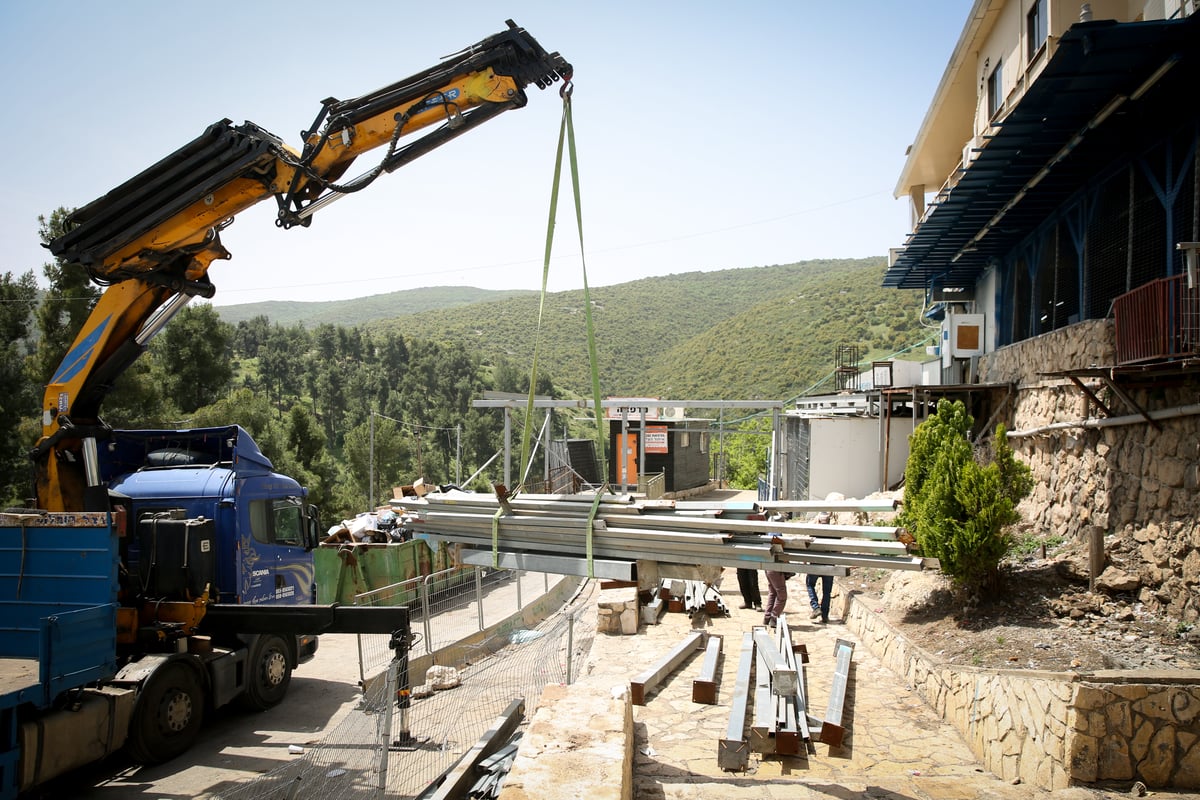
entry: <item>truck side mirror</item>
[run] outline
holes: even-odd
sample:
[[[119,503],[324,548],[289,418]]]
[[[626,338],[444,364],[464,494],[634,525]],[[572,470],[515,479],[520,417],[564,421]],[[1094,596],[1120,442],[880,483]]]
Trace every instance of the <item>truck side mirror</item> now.
[[[319,517],[319,509],[315,506],[309,504],[306,508],[304,532],[303,535],[303,544],[305,551],[310,551],[316,548],[320,541],[321,537],[321,529]]]

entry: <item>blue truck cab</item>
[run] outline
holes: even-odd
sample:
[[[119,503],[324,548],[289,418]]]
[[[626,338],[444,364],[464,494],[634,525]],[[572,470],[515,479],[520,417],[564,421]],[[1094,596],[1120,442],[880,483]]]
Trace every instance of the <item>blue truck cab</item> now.
[[[203,591],[206,583],[212,602],[235,604],[310,604],[316,601],[312,552],[320,532],[317,511],[307,504],[307,489],[288,476],[279,474],[246,430],[235,426],[185,430],[114,430],[110,441],[101,445],[99,456],[103,475],[117,502],[124,505],[131,534],[128,546],[129,572],[139,576],[154,575],[165,592],[179,589],[169,584],[183,580],[191,591]],[[164,543],[165,538],[174,536],[162,522],[173,517],[212,522],[212,538]],[[170,557],[181,557],[188,566],[172,572],[151,567]]]

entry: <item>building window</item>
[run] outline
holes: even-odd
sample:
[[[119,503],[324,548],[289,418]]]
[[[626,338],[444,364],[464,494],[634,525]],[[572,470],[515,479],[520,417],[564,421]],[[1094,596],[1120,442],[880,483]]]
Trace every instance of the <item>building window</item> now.
[[[988,77],[987,82],[987,110],[989,119],[994,118],[999,111],[1003,103],[1002,68],[1002,62],[998,61],[996,65]]]
[[[1027,15],[1026,33],[1027,37],[1027,60],[1032,61],[1040,51],[1046,41],[1048,32],[1047,21],[1047,5],[1046,0],[1035,0]]]

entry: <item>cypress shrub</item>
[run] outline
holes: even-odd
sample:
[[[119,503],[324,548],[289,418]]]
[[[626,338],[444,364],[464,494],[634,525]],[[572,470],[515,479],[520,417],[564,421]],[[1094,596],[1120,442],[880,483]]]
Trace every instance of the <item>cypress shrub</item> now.
[[[1021,519],[1015,507],[1032,490],[1033,482],[1028,466],[1017,460],[1007,443],[1004,425],[997,426],[990,453],[972,448],[969,437],[974,421],[961,401],[941,400],[935,414],[919,425],[910,438],[910,452],[905,471],[905,502],[899,522],[910,530],[922,554],[939,559],[942,571],[959,587],[973,594],[997,584],[1000,563],[1012,543],[1007,528]]]

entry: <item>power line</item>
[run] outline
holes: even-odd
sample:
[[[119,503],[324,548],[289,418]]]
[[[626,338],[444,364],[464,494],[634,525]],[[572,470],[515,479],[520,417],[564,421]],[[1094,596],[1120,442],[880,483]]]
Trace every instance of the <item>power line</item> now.
[[[388,420],[407,428],[413,428],[434,431],[455,431],[458,427],[447,427],[429,426],[407,422],[393,418],[378,412],[372,411],[375,416]]]

